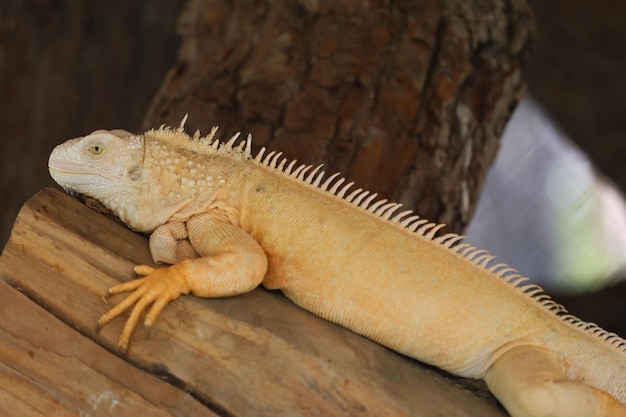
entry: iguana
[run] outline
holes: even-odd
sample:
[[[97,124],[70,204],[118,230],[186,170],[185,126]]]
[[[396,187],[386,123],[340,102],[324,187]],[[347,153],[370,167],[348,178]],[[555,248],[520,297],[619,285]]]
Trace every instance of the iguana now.
[[[294,303],[320,317],[350,329],[400,353],[464,377],[484,379],[495,396],[513,417],[568,416],[626,416],[626,340],[570,315],[535,285],[522,283],[526,280],[506,264],[495,263],[490,253],[461,242],[461,235],[439,233],[443,225],[431,223],[369,192],[357,189],[336,174],[326,178],[320,166],[299,165],[263,148],[253,157],[250,137],[237,143],[237,134],[224,144],[215,137],[216,127],[205,137],[184,133],[185,118],[178,128],[162,126],[138,136],[122,130],[99,130],[55,147],[49,159],[49,173],[66,190],[98,199],[133,230],[150,234],[149,245],[154,262],[172,264],[161,269],[139,264],[134,270],[141,278],[113,286],[108,295],[131,291],[131,295],[99,318],[99,327],[132,307],[118,344],[125,349],[142,313],[149,307],[144,323],[150,327],[168,302],[190,292],[198,297],[227,297],[251,291],[262,283],[267,289],[280,289]]]

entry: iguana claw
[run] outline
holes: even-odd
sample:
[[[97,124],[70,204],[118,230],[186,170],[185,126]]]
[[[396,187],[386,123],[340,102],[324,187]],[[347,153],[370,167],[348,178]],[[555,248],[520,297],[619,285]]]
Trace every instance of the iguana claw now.
[[[183,275],[176,271],[176,265],[165,268],[155,268],[145,265],[138,265],[134,267],[135,273],[145,277],[118,284],[108,289],[105,297],[123,292],[134,291],[121,302],[101,316],[97,322],[98,328],[106,324],[134,305],[118,341],[119,346],[126,351],[131,336],[144,310],[151,304],[153,304],[145,317],[144,324],[149,327],[153,324],[159,314],[169,302],[190,291],[189,285]]]

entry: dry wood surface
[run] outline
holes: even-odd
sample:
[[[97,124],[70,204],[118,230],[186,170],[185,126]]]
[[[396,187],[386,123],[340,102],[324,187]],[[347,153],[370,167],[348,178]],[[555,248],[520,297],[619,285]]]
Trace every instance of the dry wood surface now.
[[[185,296],[169,304],[152,329],[138,328],[126,353],[115,346],[126,316],[95,332],[96,318],[121,299],[121,295],[105,301],[102,296],[110,285],[133,278],[132,265],[151,262],[146,238],[93,211],[58,190],[45,189],[28,201],[20,212],[9,241],[0,258],[0,364],[0,415],[121,415],[328,416],[504,416],[494,399],[484,395],[484,387],[472,381],[461,381],[420,364],[297,308],[279,293],[259,289],[243,296],[211,300]]]

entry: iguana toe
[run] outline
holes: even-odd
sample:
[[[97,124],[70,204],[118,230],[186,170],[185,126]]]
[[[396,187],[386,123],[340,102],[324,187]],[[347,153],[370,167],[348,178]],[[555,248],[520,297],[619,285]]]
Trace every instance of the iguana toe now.
[[[124,312],[132,307],[130,315],[119,338],[118,344],[121,348],[126,349],[132,334],[142,314],[151,303],[152,305],[145,319],[145,326],[151,326],[159,314],[168,303],[181,295],[189,292],[188,283],[175,271],[170,271],[176,267],[162,268],[154,268],[144,265],[138,265],[134,269],[137,274],[146,276],[132,281],[118,284],[112,287],[107,292],[108,296],[129,291],[134,291],[118,304],[101,316],[97,321],[98,328],[106,324]]]

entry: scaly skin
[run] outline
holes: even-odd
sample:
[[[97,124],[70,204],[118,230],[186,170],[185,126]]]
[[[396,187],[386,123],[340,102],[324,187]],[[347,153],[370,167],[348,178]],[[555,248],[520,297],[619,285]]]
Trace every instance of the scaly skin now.
[[[130,308],[132,312],[118,341],[124,349],[142,313],[150,306],[144,321],[150,326],[168,302],[188,292],[201,297],[225,297],[247,292],[262,284],[269,289],[279,289],[296,304],[318,316],[341,325],[408,356],[465,377],[485,379],[491,390],[514,417],[566,416],[626,416],[626,341],[566,314],[534,285],[524,286],[515,271],[502,264],[491,265],[491,255],[458,241],[456,234],[438,235],[439,225],[428,223],[407,212],[395,213],[400,205],[375,201],[375,196],[343,185],[341,179],[323,179],[323,173],[304,166],[295,168],[277,154],[250,156],[250,138],[234,148],[235,137],[224,145],[213,139],[214,131],[206,138],[189,137],[179,129],[163,128],[135,136],[123,131],[98,131],[58,146],[49,157],[50,173],[62,187],[98,199],[134,230],[151,233],[150,248],[154,261],[174,264],[160,269],[139,265],[134,271],[143,278],[113,286],[108,294],[132,291],[131,295],[101,317],[97,324],[103,325]]]

